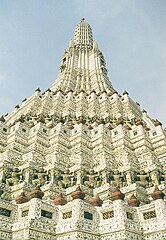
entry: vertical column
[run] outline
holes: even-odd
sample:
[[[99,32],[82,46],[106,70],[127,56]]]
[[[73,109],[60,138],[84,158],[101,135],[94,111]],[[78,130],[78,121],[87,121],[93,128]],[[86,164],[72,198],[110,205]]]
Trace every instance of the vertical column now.
[[[41,214],[41,200],[37,198],[33,198],[30,200],[29,215],[29,219],[35,219],[40,218]]]

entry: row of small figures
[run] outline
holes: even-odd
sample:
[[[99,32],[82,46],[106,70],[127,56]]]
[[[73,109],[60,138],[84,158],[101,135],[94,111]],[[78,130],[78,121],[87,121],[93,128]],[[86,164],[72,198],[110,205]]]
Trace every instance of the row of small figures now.
[[[72,124],[72,125],[77,123],[78,124],[80,123],[85,124],[89,124],[87,125],[94,123],[94,122],[98,124],[106,124],[106,123],[118,125],[121,124],[129,124],[133,125],[137,120],[138,123],[138,119],[132,118],[134,119],[129,119],[128,117],[124,118],[126,117],[117,118],[114,116],[113,115],[106,118],[105,119],[101,116],[97,116],[97,115],[93,117],[85,116],[82,115],[77,117],[74,115],[72,115],[62,116],[58,114],[49,115],[39,114],[32,114],[30,113],[26,115],[21,115],[18,119],[17,118],[13,124],[13,125],[18,122],[24,122],[28,123],[32,126],[33,126],[39,122],[40,122],[44,124],[48,124],[49,127],[51,122],[53,125],[58,123],[60,122],[64,123],[68,125]]]
[[[124,187],[129,185],[133,183],[138,183],[145,188],[158,185],[166,181],[166,173],[163,171],[152,171],[147,173],[143,170],[138,172],[134,171],[120,172],[118,170],[112,171],[104,170],[96,173],[93,169],[88,170],[78,170],[74,172],[70,172],[69,168],[65,168],[63,171],[55,169],[47,170],[43,170],[45,169],[41,167],[37,169],[28,169],[20,170],[17,168],[6,168],[3,173],[1,181],[4,185],[13,186],[23,182],[29,183],[35,186],[42,186],[46,184],[51,183],[61,188],[67,188],[75,185],[76,184],[83,184],[88,187],[93,188],[99,187],[107,183],[117,187]]]

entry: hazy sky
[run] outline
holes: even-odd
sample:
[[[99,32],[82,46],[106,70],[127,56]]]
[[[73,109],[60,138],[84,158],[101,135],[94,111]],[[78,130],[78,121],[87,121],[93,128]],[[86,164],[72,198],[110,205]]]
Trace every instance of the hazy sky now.
[[[68,47],[69,40],[73,37],[75,27],[83,17],[88,21],[92,28],[93,34],[105,56],[110,79],[115,89],[121,94],[126,89],[132,98],[136,101],[140,103],[142,108],[147,110],[149,115],[153,118],[158,118],[166,127],[166,98],[165,94],[166,90],[166,0],[0,0],[0,115],[10,111],[26,97],[30,97],[36,88],[40,87],[43,91],[51,86],[56,77],[60,64],[60,60],[63,53],[64,49]]]

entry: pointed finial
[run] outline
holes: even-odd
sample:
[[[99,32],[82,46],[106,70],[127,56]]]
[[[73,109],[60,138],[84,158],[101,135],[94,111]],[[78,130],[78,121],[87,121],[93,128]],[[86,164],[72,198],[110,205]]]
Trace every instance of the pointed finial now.
[[[139,207],[140,203],[140,201],[138,200],[134,194],[133,194],[127,202],[130,206],[135,207]]]
[[[5,122],[5,119],[3,115],[0,117],[0,121],[2,122]]]
[[[112,192],[111,197],[112,201],[118,200],[121,199],[119,200],[124,200],[125,196],[126,195],[122,193],[119,188],[117,188]]]
[[[90,199],[90,201],[89,201],[92,206],[101,206],[103,202],[100,198],[98,194],[97,195]]]
[[[54,202],[55,206],[60,205],[61,205],[61,206],[66,204],[67,202],[66,198],[64,198],[62,193],[60,193],[54,200]]]
[[[82,201],[85,197],[85,193],[81,190],[80,186],[78,186],[75,191],[71,193],[71,197],[74,199],[72,200],[77,199],[82,199]]]
[[[25,203],[29,201],[28,197],[25,195],[25,192],[22,192],[20,195],[16,196],[15,200],[16,202],[16,204],[20,204]]]
[[[164,199],[165,194],[156,187],[151,195],[151,197],[154,199],[152,200]]]
[[[42,199],[43,195],[44,197],[44,193],[40,188],[40,186],[37,186],[36,188],[29,193],[31,199],[34,198]]]
[[[16,104],[15,109],[17,109],[21,106],[17,105]]]
[[[38,88],[34,91],[37,92],[41,92],[40,88]]]

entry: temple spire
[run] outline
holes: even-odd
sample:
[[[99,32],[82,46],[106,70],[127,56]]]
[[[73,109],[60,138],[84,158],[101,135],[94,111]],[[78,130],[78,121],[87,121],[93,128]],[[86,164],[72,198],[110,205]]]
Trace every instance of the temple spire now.
[[[81,21],[76,27],[74,35],[74,45],[78,48],[87,48],[92,49],[93,45],[93,39],[92,30],[90,26],[84,18]]]
[[[61,62],[59,73],[57,79],[54,83],[51,89],[54,91],[59,89],[65,92],[71,90],[76,93],[82,91],[89,93],[94,90],[99,93],[104,91],[108,93],[112,92],[113,94],[114,90],[111,84],[107,75],[106,63],[103,55],[98,46],[97,42],[93,39],[92,30],[90,26],[87,21],[83,18],[80,23],[76,27],[74,33],[74,38],[70,41],[68,49],[64,53]]]

